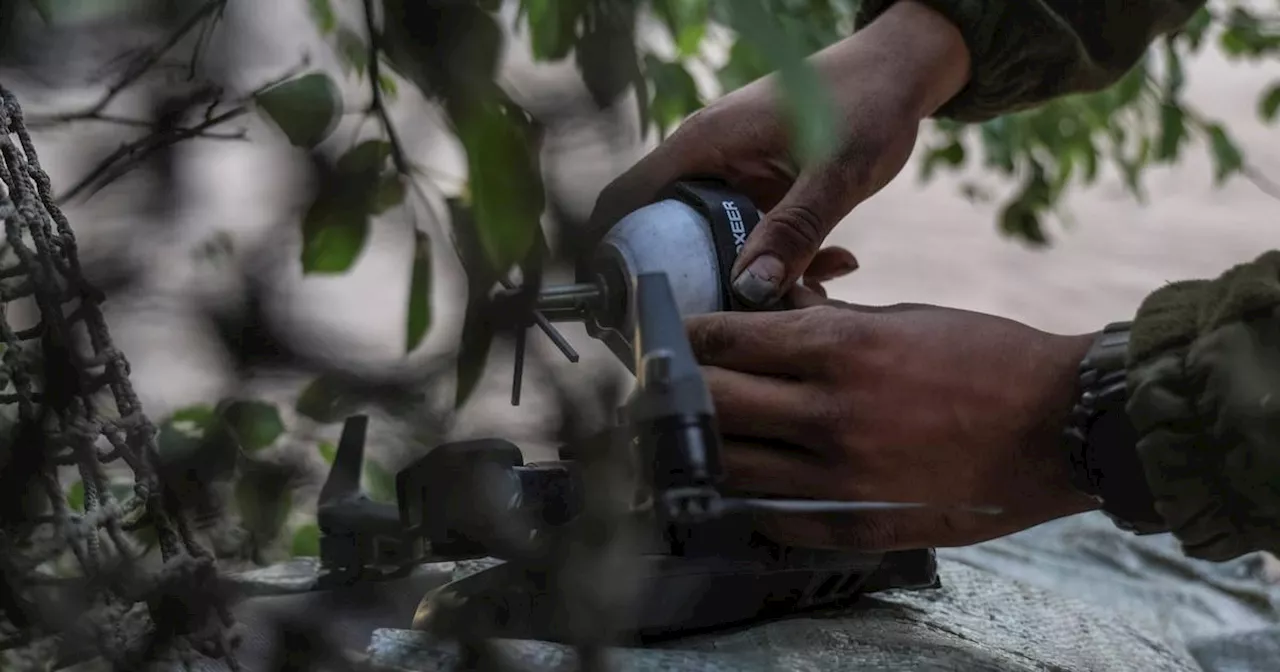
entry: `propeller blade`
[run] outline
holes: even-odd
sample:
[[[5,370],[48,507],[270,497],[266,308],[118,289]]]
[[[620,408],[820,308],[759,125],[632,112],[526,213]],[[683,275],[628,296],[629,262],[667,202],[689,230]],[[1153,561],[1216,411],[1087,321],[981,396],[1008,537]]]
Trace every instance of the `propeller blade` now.
[[[725,513],[744,512],[806,513],[848,513],[913,509],[938,509],[960,511],[985,515],[997,515],[1003,512],[1001,508],[984,506],[943,505],[915,502],[832,501],[828,500],[777,499],[759,499],[727,498],[721,500]]]

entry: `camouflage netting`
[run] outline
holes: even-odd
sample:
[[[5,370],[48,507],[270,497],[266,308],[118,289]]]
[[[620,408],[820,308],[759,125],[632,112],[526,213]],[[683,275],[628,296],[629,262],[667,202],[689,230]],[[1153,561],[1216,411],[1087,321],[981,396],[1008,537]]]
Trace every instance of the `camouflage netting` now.
[[[196,655],[231,658],[231,616],[216,598],[218,579],[214,558],[196,540],[157,471],[156,429],[143,412],[129,380],[129,366],[124,355],[113,347],[100,306],[103,297],[86,283],[80,271],[75,239],[67,220],[52,199],[50,180],[41,167],[14,95],[0,86],[0,214],[6,231],[0,259],[0,336],[3,340],[0,408],[11,420],[0,445],[0,572],[0,669],[37,669],[100,656],[119,669],[142,669],[147,661],[189,659]],[[83,505],[71,506],[58,472],[76,470],[83,485]],[[108,466],[132,472],[133,493],[113,494],[107,479]],[[29,329],[11,324],[23,301],[35,305],[39,318]],[[138,538],[149,538],[159,550],[160,561],[145,562]]]

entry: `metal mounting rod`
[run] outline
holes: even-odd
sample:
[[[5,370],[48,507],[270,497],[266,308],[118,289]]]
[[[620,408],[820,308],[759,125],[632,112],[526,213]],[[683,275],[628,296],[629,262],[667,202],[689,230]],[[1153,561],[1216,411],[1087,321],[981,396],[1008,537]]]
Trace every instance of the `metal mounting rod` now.
[[[572,321],[584,319],[590,309],[604,298],[603,290],[596,284],[582,283],[547,287],[540,290],[537,302],[537,310],[550,321]]]
[[[589,307],[603,298],[603,292],[595,285],[581,284],[545,288],[539,292],[537,304],[532,312],[532,320],[570,362],[577,363],[581,357],[543,312],[550,310],[560,321],[585,320]],[[515,356],[511,402],[514,407],[520,404],[526,344],[527,340],[525,332],[522,328],[516,335]],[[510,282],[503,280],[502,284],[509,291],[516,291]]]

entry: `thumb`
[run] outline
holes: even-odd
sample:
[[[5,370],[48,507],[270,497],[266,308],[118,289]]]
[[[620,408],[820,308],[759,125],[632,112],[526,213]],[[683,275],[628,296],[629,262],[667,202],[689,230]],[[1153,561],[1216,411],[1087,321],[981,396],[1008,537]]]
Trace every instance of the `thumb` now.
[[[810,172],[803,173],[791,190],[774,209],[767,213],[750,235],[734,267],[733,289],[740,299],[753,306],[763,307],[777,302],[806,271],[828,234],[852,209],[856,203],[850,183],[838,166],[828,164]]]

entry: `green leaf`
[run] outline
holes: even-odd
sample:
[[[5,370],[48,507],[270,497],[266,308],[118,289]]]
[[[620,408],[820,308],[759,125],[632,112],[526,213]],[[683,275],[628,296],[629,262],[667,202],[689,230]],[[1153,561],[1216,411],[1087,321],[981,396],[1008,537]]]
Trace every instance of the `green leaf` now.
[[[468,100],[489,95],[496,87],[494,79],[505,42],[504,31],[492,14],[483,11],[474,2],[423,2],[419,0],[383,0],[384,11],[383,34],[379,44],[397,72],[414,82],[428,96],[446,101]]]
[[[717,73],[717,77],[725,94],[731,92],[767,75],[772,71],[769,63],[761,53],[744,40],[736,40],[730,49],[728,60]]]
[[[652,115],[662,132],[666,133],[703,105],[694,80],[682,64],[664,61],[650,54],[646,59],[646,72],[653,83],[653,92]]]
[[[1276,33],[1270,22],[1264,20],[1263,16],[1243,7],[1236,6],[1231,9],[1226,21],[1227,26],[1221,35],[1220,44],[1229,56],[1243,56],[1255,58],[1275,52],[1280,49],[1280,34]]]
[[[319,422],[326,423],[341,422],[358,411],[361,405],[359,401],[346,387],[330,377],[322,375],[316,378],[303,389],[296,400],[295,409],[299,414]]]
[[[635,27],[636,5],[628,0],[598,0],[591,4],[583,19],[583,32],[576,46],[575,59],[585,84],[597,106],[602,109],[609,108],[619,96],[642,77],[636,48]]]
[[[186,477],[207,481],[216,480],[229,476],[234,470],[239,450],[238,440],[230,431],[214,408],[204,405],[196,405],[177,410],[159,426],[157,438],[157,446],[161,460],[168,464],[184,470]]]
[[[1229,56],[1239,56],[1247,53],[1251,50],[1251,46],[1247,37],[1237,30],[1231,29],[1224,30],[1220,37],[1220,45],[1223,51]]]
[[[398,95],[398,87],[394,77],[384,72],[380,72],[379,77],[379,87],[382,92],[388,101],[394,101]]]
[[[1259,100],[1259,115],[1265,122],[1274,122],[1280,115],[1280,83],[1272,84]]]
[[[472,216],[480,243],[494,271],[502,273],[528,256],[540,231],[540,219],[545,202],[538,156],[532,130],[520,109],[504,101],[486,100],[451,114],[467,156]]]
[[[532,54],[539,61],[559,60],[566,57],[572,49],[576,40],[576,27],[586,5],[585,0],[521,0],[521,12],[526,18],[529,31]]]
[[[299,527],[294,533],[291,545],[291,557],[318,557],[320,553],[320,531],[317,524],[311,523]]]
[[[1007,175],[1011,175],[1015,172],[1014,155],[1014,143],[1011,138],[1012,134],[1010,130],[1011,122],[1009,116],[1003,116],[980,124],[980,134],[985,154],[984,165],[989,168],[994,168]]]
[[[338,31],[336,38],[336,47],[346,69],[353,71],[362,77],[368,67],[369,47],[361,35],[348,28],[344,27]]]
[[[302,221],[302,273],[313,274],[329,274],[346,273],[365,249],[365,243],[369,235],[369,212],[338,206],[330,202],[316,201]]]
[[[322,374],[303,388],[295,403],[296,411],[301,415],[325,424],[340,422],[359,412],[368,405],[374,405],[393,415],[411,412],[425,402],[426,394],[419,386],[411,384],[367,383]]]
[[[1139,200],[1144,199],[1144,192],[1140,180],[1142,169],[1147,163],[1151,147],[1150,138],[1142,137],[1136,155],[1130,158],[1122,158],[1118,159],[1127,189]]]
[[[1092,183],[1096,180],[1098,172],[1098,153],[1091,135],[1084,135],[1080,141],[1073,145],[1074,149],[1084,162],[1085,172],[1083,178],[1086,184]]]
[[[1175,101],[1185,85],[1185,75],[1180,56],[1174,47],[1173,42],[1166,40],[1164,44],[1166,74],[1164,92],[1167,99]]]
[[[1215,181],[1219,186],[1234,174],[1243,171],[1244,161],[1241,151],[1222,126],[1218,124],[1210,124],[1206,129],[1209,134],[1211,149],[1215,167]]]
[[[1051,201],[1056,201],[1066,189],[1074,174],[1075,170],[1075,154],[1068,152],[1060,154],[1057,158],[1057,165],[1058,169],[1054,178],[1050,186]]]
[[[336,458],[337,447],[333,443],[325,441],[319,443],[317,448],[322,458],[327,464],[332,465]]]
[[[676,45],[679,54],[684,57],[694,55],[698,50],[706,31],[709,17],[709,0],[653,0],[654,10],[664,23]]]
[[[83,481],[77,480],[68,487],[66,494],[67,505],[75,511],[83,513],[85,505],[85,493]]]
[[[320,199],[312,206],[303,220],[303,247],[301,253],[301,261],[305,274],[334,274],[343,273],[350,269],[363,250],[367,240],[369,224],[367,212]]]
[[[1037,247],[1047,245],[1049,241],[1043,229],[1040,217],[1043,211],[1052,204],[1052,187],[1047,180],[1047,175],[1043,166],[1037,161],[1033,159],[1029,161],[1030,173],[1019,192],[1001,211],[999,222],[1001,232],[1009,236],[1021,239]]]
[[[965,147],[957,140],[953,140],[945,146],[930,149],[926,155],[922,167],[922,179],[927,180],[931,179],[933,172],[938,164],[943,164],[955,168],[960,166],[964,163],[966,156]]]
[[[346,179],[354,179],[366,182],[372,182],[385,168],[391,156],[393,148],[389,141],[378,139],[371,139],[362,142],[351,149],[338,160],[336,168]]]
[[[221,411],[222,417],[238,440],[242,449],[249,453],[255,452],[271,445],[283,434],[285,429],[278,410],[273,404],[257,401],[244,401],[238,400],[226,404]]]
[[[1009,236],[1025,240],[1036,246],[1044,246],[1048,241],[1043,231],[1038,211],[1021,201],[1013,201],[1005,206],[1001,211],[999,224],[1001,232]]]
[[[162,454],[166,453],[184,451],[187,444],[201,442],[209,438],[220,422],[217,414],[213,408],[202,404],[181,409],[172,414],[168,420],[162,424],[158,438],[158,446]]]
[[[256,97],[257,105],[285,134],[293,145],[306,149],[313,148],[321,142],[335,129],[342,115],[342,99],[339,89],[328,75],[316,72],[287,81],[258,93]]]
[[[376,215],[383,213],[402,204],[406,196],[407,190],[402,177],[397,173],[392,172],[382,176],[378,183],[373,199],[371,214]]]
[[[1169,162],[1177,157],[1182,142],[1187,136],[1183,109],[1179,105],[1167,102],[1161,104],[1161,112],[1160,135],[1156,153],[1156,160],[1162,162]]]
[[[736,0],[732,4],[733,27],[740,33],[741,38],[753,43],[778,71],[794,148],[801,162],[806,164],[822,161],[834,148],[838,139],[834,108],[825,84],[806,59],[807,54],[794,38],[779,30],[771,13],[760,0]]]
[[[414,259],[412,269],[407,318],[406,352],[411,352],[420,345],[427,331],[431,317],[431,247],[429,238],[420,231],[415,231]]]
[[[641,140],[648,140],[649,129],[652,118],[650,102],[650,89],[647,76],[640,76],[635,83],[636,93],[635,100],[636,98],[640,134]]]
[[[311,15],[322,35],[327,35],[333,32],[337,26],[337,20],[331,4],[330,0],[308,0],[309,7]]]
[[[495,332],[489,318],[490,305],[489,291],[497,281],[496,275],[484,261],[485,251],[480,243],[472,209],[458,198],[449,198],[446,202],[457,241],[459,254],[467,271],[468,295],[456,363],[456,377],[455,408],[461,408],[474,390],[483,372]]]
[[[374,460],[370,459],[365,461],[363,470],[367,484],[366,490],[372,500],[388,502],[397,502],[395,476]]]
[[[403,187],[389,184],[400,180],[394,173],[387,175],[392,148],[389,142],[381,140],[368,140],[351,149],[339,159],[331,183],[322,186],[302,222],[303,244],[300,257],[305,274],[331,274],[344,273],[352,267],[365,247],[369,231],[369,218],[403,199]]]
[[[1145,88],[1148,75],[1147,63],[1145,59],[1118,81],[1114,88],[1117,107],[1124,107],[1137,101]]]
[[[457,364],[457,373],[455,397],[455,407],[460,408],[464,405],[476,388],[484,370],[490,348],[495,334],[484,312],[488,304],[480,304],[469,308],[465,316]]]
[[[1183,27],[1181,35],[1185,37],[1193,51],[1198,50],[1202,42],[1205,33],[1213,21],[1213,16],[1211,11],[1206,6],[1200,8],[1196,13]]]

